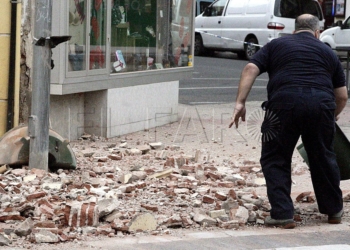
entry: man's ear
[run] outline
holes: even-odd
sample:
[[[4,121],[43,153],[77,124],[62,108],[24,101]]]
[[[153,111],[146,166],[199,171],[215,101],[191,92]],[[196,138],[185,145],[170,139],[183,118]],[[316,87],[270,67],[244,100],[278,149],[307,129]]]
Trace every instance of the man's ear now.
[[[316,30],[314,33],[314,35],[318,40],[320,36],[320,30]]]

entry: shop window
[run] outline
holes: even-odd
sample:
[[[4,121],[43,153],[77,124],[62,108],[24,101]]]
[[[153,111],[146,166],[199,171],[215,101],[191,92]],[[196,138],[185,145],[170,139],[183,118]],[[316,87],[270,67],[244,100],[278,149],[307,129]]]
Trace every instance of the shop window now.
[[[106,0],[91,0],[87,1],[81,0],[69,0],[69,33],[72,37],[69,42],[68,57],[68,71],[85,71],[86,69],[93,70],[106,68],[106,35],[107,7]]]
[[[151,69],[156,57],[156,39],[157,17],[157,0],[136,0],[125,1],[119,0],[112,0],[111,31],[111,73],[117,73],[131,71],[137,71]]]
[[[111,55],[110,59],[111,69],[111,73],[120,73],[134,71],[150,70],[176,67],[191,66],[191,48],[190,43],[192,39],[193,0],[174,0],[170,1],[152,0],[112,0],[111,31]]]
[[[80,71],[105,69],[103,73],[117,74],[129,72],[161,69],[188,66],[192,66],[191,48],[193,21],[193,0],[173,0],[169,1],[157,0],[69,0],[69,34],[73,37],[69,43],[68,58],[68,71]]]
[[[95,69],[102,69],[106,68],[106,23],[107,17],[106,0],[92,0],[90,6],[90,31],[89,36],[90,44],[89,66],[90,70]]]
[[[85,1],[74,0],[70,0],[69,11],[69,34],[72,36],[69,42],[68,55],[68,60],[69,62],[68,67],[68,71],[79,71],[86,70],[86,12],[87,14]]]

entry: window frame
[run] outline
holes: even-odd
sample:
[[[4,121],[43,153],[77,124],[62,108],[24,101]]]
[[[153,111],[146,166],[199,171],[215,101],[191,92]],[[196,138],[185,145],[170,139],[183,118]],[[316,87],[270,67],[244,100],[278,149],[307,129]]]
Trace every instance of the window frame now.
[[[111,7],[111,0],[107,0],[107,15],[106,42],[107,46],[106,51],[106,68],[102,69],[75,71],[68,71],[68,59],[69,43],[63,43],[55,48],[53,50],[52,58],[55,62],[55,66],[51,73],[51,94],[56,95],[62,95],[80,93],[126,87],[149,84],[163,82],[178,81],[192,77],[193,70],[193,66],[167,68],[154,70],[132,71],[120,74],[110,73],[109,67],[111,48],[110,43],[111,27],[110,29],[111,15],[110,11]],[[56,36],[69,34],[69,25],[68,21],[69,15],[69,1],[53,1],[53,16],[52,34]],[[192,18],[189,29],[194,33],[195,9],[195,0],[192,1]],[[189,44],[194,44],[194,34],[191,41],[190,39]],[[195,47],[191,46],[191,54],[193,55]],[[90,18],[90,13],[86,13],[88,14],[86,18]],[[90,26],[85,28],[89,29]],[[163,11],[169,11],[167,9]]]
[[[73,77],[78,77],[89,76],[100,75],[108,72],[107,62],[109,62],[110,58],[108,51],[111,48],[108,45],[110,31],[108,31],[108,21],[110,17],[109,9],[108,5],[112,2],[109,0],[104,0],[106,3],[106,9],[107,15],[106,13],[107,23],[106,21],[105,26],[106,33],[105,31],[106,51],[105,60],[106,64],[105,68],[97,69],[89,69],[90,65],[91,41],[90,40],[90,27],[91,13],[90,8],[93,0],[85,0],[88,4],[85,6],[86,10],[85,23],[86,21],[85,32],[85,70],[75,71],[69,71],[69,61],[68,58],[65,64],[66,68],[66,78]],[[69,21],[67,18],[66,25],[67,33],[69,33]],[[66,44],[67,57],[68,56],[69,46],[70,46],[68,41]],[[69,11],[69,4],[68,2],[66,13],[70,12]],[[70,0],[66,1],[69,2]]]

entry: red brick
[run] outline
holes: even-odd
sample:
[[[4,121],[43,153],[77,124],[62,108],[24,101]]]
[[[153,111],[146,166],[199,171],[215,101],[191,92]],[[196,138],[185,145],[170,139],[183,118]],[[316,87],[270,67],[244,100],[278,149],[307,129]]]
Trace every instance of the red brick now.
[[[0,215],[0,222],[3,222],[11,220],[15,220],[24,221],[25,219],[25,218],[21,216],[18,212],[13,212],[15,213],[10,213],[6,214],[2,213],[4,214]]]
[[[69,225],[69,221],[71,209],[71,206],[70,205],[66,205],[64,210],[65,226],[68,226]]]
[[[141,207],[145,208],[147,210],[154,211],[152,212],[157,212],[158,210],[158,206],[155,205],[141,204]]]
[[[245,186],[246,185],[246,181],[244,180],[237,180],[236,183],[238,186]]]
[[[227,198],[227,196],[221,192],[217,192],[216,194],[215,192],[215,197],[220,200],[223,201],[225,201]]]
[[[40,222],[35,222],[34,224],[34,228],[56,228],[56,226],[54,222],[50,221],[38,221]]]
[[[71,221],[71,226],[73,227],[77,227],[78,225],[77,226],[78,218],[78,214],[75,210],[71,210],[71,214],[72,212],[75,213],[71,215],[72,220]]]
[[[217,174],[218,173],[208,172],[207,176],[212,179],[214,180],[218,180],[221,179],[221,175]]]
[[[237,195],[234,189],[230,189],[228,193],[228,196],[233,199],[236,200],[237,199]]]
[[[235,187],[234,186],[234,183],[232,182],[219,182],[218,185],[218,187],[231,188]]]
[[[301,201],[306,197],[310,196],[311,192],[304,192],[300,194],[296,197],[296,201],[299,202]]]
[[[87,203],[83,203],[81,207],[80,220],[80,227],[86,226],[87,221],[88,223],[87,211],[88,213],[89,204]]]
[[[30,201],[31,201],[35,199],[41,198],[46,196],[46,192],[39,192],[31,194],[30,193],[27,197],[27,200]]]
[[[215,202],[215,198],[212,197],[207,195],[204,195],[203,198],[203,202],[206,203],[213,204]]]
[[[46,215],[47,217],[47,219],[52,219],[52,218],[54,215],[54,209],[53,209],[50,207],[46,205],[41,205],[39,208],[39,209],[41,213]]]
[[[92,202],[89,204],[88,215],[88,226],[93,226],[94,222],[95,210],[94,212],[96,204]]]

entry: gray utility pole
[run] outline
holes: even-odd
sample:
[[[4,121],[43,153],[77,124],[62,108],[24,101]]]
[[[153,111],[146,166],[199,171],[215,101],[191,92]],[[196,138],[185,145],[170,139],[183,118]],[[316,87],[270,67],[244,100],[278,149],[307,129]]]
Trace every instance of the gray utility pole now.
[[[33,69],[32,92],[32,97],[31,116],[29,117],[28,134],[30,137],[29,164],[29,169],[36,168],[48,171],[49,135],[49,118],[50,96],[51,57],[51,50],[50,39],[45,39],[45,44],[42,46],[34,45],[33,58]],[[51,37],[52,13],[52,0],[35,0],[34,31],[34,39],[47,38]]]

